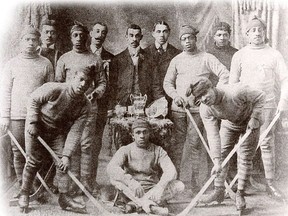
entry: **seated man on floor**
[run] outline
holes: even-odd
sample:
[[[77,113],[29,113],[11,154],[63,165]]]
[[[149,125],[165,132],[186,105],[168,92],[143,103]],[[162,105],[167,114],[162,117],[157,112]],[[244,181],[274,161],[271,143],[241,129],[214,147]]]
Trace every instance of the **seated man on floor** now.
[[[128,187],[129,191],[133,193],[134,196],[139,198],[144,202],[154,205],[161,205],[178,193],[184,190],[184,184],[180,181],[176,180],[177,174],[176,169],[171,160],[163,148],[154,144],[149,142],[150,126],[148,121],[141,119],[136,119],[132,125],[132,134],[134,141],[128,145],[120,148],[115,154],[107,166],[107,171],[112,185],[121,190],[122,187]],[[135,203],[130,202],[126,204],[126,213],[130,213],[138,207]],[[123,193],[128,196],[124,190]]]

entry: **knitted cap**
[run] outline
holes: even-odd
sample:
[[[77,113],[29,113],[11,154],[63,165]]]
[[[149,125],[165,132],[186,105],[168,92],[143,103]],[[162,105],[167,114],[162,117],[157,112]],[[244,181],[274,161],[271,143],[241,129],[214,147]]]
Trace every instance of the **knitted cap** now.
[[[195,98],[201,97],[202,96],[206,93],[208,89],[212,87],[212,83],[208,78],[202,77],[198,79],[192,84],[191,84],[186,93],[186,94],[188,97],[187,92],[189,92],[193,94]]]
[[[132,126],[132,130],[134,130],[136,128],[148,128],[149,130],[150,126],[150,125],[148,121],[143,119],[137,119],[133,122]]]
[[[187,34],[191,34],[195,36],[200,32],[195,28],[193,26],[187,25],[183,25],[180,27],[179,34],[179,39],[181,39],[182,35]]]
[[[251,28],[256,27],[263,27],[261,28],[266,29],[267,25],[266,25],[265,21],[260,18],[256,16],[254,16],[250,21],[247,26],[246,28],[246,32],[248,32]]]
[[[89,34],[88,28],[81,23],[77,21],[74,21],[74,25],[72,27],[70,31],[70,35],[71,34],[75,31],[81,31],[87,34]]]
[[[84,73],[85,75],[89,77],[93,77],[95,70],[95,65],[90,65],[88,66],[78,66],[74,67],[74,72],[76,72],[76,74],[80,73]]]
[[[25,26],[21,32],[21,38],[26,35],[29,34],[33,34],[37,36],[38,37],[40,37],[41,34],[40,33],[33,25],[28,25],[26,26]]]
[[[213,35],[215,35],[218,30],[220,30],[227,31],[229,34],[229,36],[231,32],[231,28],[229,24],[225,22],[220,22],[216,24],[213,28]]]
[[[43,19],[41,23],[41,26],[46,25],[52,26],[56,26],[56,21],[55,20],[47,19]]]

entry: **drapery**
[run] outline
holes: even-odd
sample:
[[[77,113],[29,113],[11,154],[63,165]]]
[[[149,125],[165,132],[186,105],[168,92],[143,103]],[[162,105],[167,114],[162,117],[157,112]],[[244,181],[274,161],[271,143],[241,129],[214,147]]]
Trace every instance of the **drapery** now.
[[[234,40],[234,47],[241,48],[247,44],[247,40],[245,36],[246,34],[246,28],[247,24],[251,18],[255,15],[263,19],[267,24],[267,36],[269,40],[269,45],[274,48],[278,48],[279,41],[279,37],[280,11],[280,6],[278,1],[260,0],[232,0],[233,23],[232,27],[233,31],[232,32],[232,36]]]
[[[21,33],[24,25],[32,25],[39,29],[42,19],[46,18],[53,13],[51,9],[50,3],[39,2],[33,2],[26,4],[19,4],[15,9],[14,15],[10,21],[11,23],[6,35],[2,36],[1,40],[2,44],[1,43],[2,50],[5,50],[5,52],[1,52],[1,66],[8,60],[19,53],[18,45]]]

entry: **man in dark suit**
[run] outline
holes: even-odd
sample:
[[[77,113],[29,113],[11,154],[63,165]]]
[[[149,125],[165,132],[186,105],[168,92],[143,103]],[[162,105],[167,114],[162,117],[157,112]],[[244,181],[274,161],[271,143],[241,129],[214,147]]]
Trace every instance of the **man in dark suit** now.
[[[159,98],[162,96],[160,86],[157,79],[154,79],[152,65],[153,67],[152,61],[148,53],[145,52],[140,46],[140,42],[143,36],[141,29],[138,25],[132,24],[127,28],[126,34],[126,38],[128,43],[128,47],[123,51],[115,56],[115,67],[118,77],[117,84],[117,88],[114,100],[111,106],[113,108],[117,104],[125,106],[131,105],[130,96],[132,94],[138,94],[147,95],[147,100],[146,104],[148,104],[154,100]]]
[[[38,50],[40,55],[45,57],[49,59],[53,66],[54,70],[56,69],[56,64],[58,60],[62,54],[57,48],[56,44],[57,38],[57,31],[56,24],[55,20],[48,19],[44,19],[41,23],[41,45]]]
[[[92,177],[93,181],[96,185],[94,186],[94,190],[96,193],[99,188],[96,181],[97,172],[98,164],[98,158],[102,145],[102,140],[104,129],[107,120],[107,116],[108,104],[114,94],[115,96],[115,90],[117,78],[115,71],[112,67],[112,63],[114,55],[107,51],[103,46],[106,36],[108,32],[108,29],[106,24],[100,22],[96,22],[91,31],[90,30],[91,43],[89,48],[91,52],[98,56],[102,59],[106,78],[107,82],[106,86],[106,90],[102,97],[97,100],[98,109],[96,123],[96,138],[95,143],[97,144],[93,146],[96,148],[92,151],[93,156],[92,157],[93,162],[92,173]]]
[[[155,39],[155,43],[151,45],[144,49],[149,55],[152,59],[153,65],[153,72],[157,76],[158,76],[160,87],[164,94],[163,85],[163,81],[167,71],[169,65],[171,60],[178,54],[182,52],[167,42],[171,31],[169,25],[164,21],[159,21],[154,24],[153,29],[152,35]],[[169,104],[168,107],[170,107],[172,100],[166,94],[165,97]]]

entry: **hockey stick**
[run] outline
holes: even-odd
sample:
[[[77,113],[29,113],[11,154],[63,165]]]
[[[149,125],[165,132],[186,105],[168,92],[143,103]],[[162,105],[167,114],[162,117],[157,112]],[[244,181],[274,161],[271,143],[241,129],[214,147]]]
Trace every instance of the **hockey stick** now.
[[[191,210],[193,208],[197,205],[198,201],[200,198],[210,185],[216,176],[216,174],[215,174],[211,176],[202,188],[194,198],[184,210],[177,215],[178,216],[186,216]],[[224,160],[221,165],[223,167],[225,166],[234,154],[239,148],[242,144],[248,137],[251,134],[252,130],[248,129],[242,138],[240,138],[238,142],[230,152]]]
[[[210,150],[207,143],[204,138],[193,117],[189,110],[186,107],[185,109],[186,113],[188,116],[193,125],[197,132],[209,156],[213,163],[213,158],[211,154]],[[236,196],[234,192],[232,191],[231,186],[230,188],[228,184],[225,180],[225,184],[224,185],[226,189],[229,194],[230,198],[233,200],[235,200],[235,196]]]
[[[100,202],[95,199],[91,194],[84,186],[75,176],[69,169],[67,172],[67,173],[69,176],[76,184],[84,193],[90,200],[97,209],[100,212],[97,212],[105,216],[114,215],[106,210],[100,203]],[[39,135],[37,138],[40,142],[47,150],[51,155],[57,163],[60,163],[61,161],[55,153],[48,145]]]
[[[277,113],[269,125],[266,129],[260,136],[258,144],[256,150],[260,147],[260,145],[264,140],[271,130],[278,120],[280,116],[280,113]],[[238,178],[238,177],[237,173],[229,185],[230,188],[235,184]]]
[[[36,192],[29,197],[32,199],[32,200],[37,198],[37,194],[42,188],[43,186],[49,193],[49,194],[53,196],[53,193],[48,186],[44,180],[38,172],[37,172],[36,176],[39,180],[41,182],[41,186],[35,191]],[[7,133],[11,139],[17,147],[23,156],[24,156],[26,160],[27,158],[26,154],[21,146],[15,137],[10,130],[7,130]],[[16,202],[19,200],[17,199],[12,199],[11,201],[10,199],[9,205],[15,205],[15,201]],[[53,163],[50,168],[49,171],[52,170]],[[47,175],[51,173],[49,172],[45,177],[49,178],[48,177]]]
[[[160,216],[169,215],[168,208],[164,208],[156,205],[149,205],[155,202],[148,200],[143,199],[145,198],[140,198],[136,197],[130,189],[125,185],[121,183],[119,183],[116,185],[116,189],[117,188],[125,194],[130,200],[134,202],[137,206],[142,207],[145,213],[149,214],[152,213]]]

